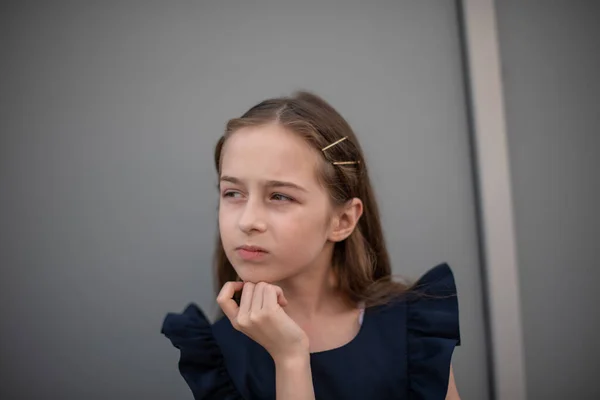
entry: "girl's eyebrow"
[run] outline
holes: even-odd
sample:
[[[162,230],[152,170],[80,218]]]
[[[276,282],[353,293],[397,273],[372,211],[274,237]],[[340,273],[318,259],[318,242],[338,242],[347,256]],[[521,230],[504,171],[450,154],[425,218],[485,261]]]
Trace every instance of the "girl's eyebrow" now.
[[[301,186],[291,182],[274,180],[270,180],[265,182],[265,186],[275,188],[290,188],[298,190],[305,192],[309,191]],[[242,184],[242,181],[240,179],[233,177],[224,175],[220,177],[220,181],[224,181],[229,182],[235,184]]]
[[[272,180],[266,182],[266,186],[276,188],[274,187],[279,187],[290,188],[305,192],[309,192],[306,189],[301,186],[298,185],[291,182]]]

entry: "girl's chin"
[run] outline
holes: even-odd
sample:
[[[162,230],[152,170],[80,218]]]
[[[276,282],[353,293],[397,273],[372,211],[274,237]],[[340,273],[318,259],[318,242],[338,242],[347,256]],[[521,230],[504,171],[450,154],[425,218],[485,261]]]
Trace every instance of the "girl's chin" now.
[[[262,282],[273,284],[282,280],[285,279],[285,276],[277,276],[267,271],[261,271],[251,268],[243,267],[241,268],[236,268],[237,275],[239,276],[242,281],[255,283]]]
[[[271,284],[274,284],[279,281],[268,276],[263,276],[260,274],[244,274],[240,276],[240,279],[244,282],[256,283],[263,282]]]

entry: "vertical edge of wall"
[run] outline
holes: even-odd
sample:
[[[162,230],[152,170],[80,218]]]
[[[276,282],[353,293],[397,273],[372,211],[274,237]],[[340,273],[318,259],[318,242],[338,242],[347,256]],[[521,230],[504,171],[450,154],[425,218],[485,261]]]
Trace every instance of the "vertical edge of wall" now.
[[[526,396],[521,308],[510,173],[499,47],[494,0],[463,0],[458,2],[465,49],[470,122],[472,128],[476,173],[479,215],[485,280],[484,285],[487,296],[492,363],[494,398],[498,400],[524,400]]]

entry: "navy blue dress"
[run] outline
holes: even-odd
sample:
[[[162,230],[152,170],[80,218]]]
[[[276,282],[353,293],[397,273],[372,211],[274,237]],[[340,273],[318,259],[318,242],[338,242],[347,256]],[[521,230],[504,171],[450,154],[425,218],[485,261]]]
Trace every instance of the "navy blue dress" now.
[[[444,399],[447,391],[451,358],[455,346],[460,344],[457,297],[453,275],[448,264],[440,264],[425,274],[418,282],[415,290],[388,304],[366,308],[359,332],[353,340],[339,348],[311,354],[311,368],[316,399]],[[265,349],[242,333],[234,329],[225,316],[212,325],[196,305],[190,304],[181,314],[169,313],[164,320],[162,332],[180,352],[179,371],[191,389],[195,399],[239,400],[275,399],[275,367],[272,359]]]

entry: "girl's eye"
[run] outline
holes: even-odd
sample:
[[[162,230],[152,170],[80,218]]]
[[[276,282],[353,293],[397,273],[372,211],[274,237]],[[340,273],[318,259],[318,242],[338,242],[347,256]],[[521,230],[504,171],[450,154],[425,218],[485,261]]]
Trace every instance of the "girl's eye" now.
[[[276,193],[272,195],[272,199],[276,201],[280,201],[289,202],[295,200],[290,197],[279,193]]]
[[[241,193],[234,191],[228,191],[223,193],[223,197],[228,198],[239,198],[241,197]]]

